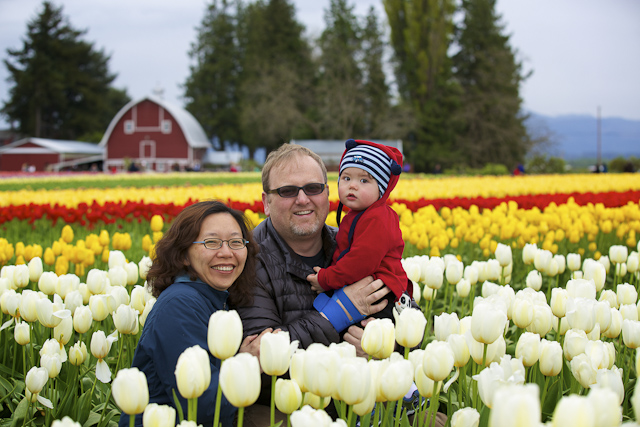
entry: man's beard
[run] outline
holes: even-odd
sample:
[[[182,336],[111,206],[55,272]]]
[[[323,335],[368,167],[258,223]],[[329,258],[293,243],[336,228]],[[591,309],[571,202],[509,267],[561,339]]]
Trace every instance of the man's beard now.
[[[291,225],[291,232],[295,235],[301,237],[307,237],[317,233],[321,226],[320,221],[316,221],[312,224],[307,224],[299,225],[295,223]]]

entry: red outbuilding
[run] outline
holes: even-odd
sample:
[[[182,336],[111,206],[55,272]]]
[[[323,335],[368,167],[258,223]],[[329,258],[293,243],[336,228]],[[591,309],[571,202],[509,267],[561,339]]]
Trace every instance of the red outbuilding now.
[[[27,172],[58,171],[68,168],[72,168],[81,166],[87,168],[91,165],[99,165],[103,157],[103,148],[93,143],[74,141],[68,141],[28,137],[0,147],[0,171],[22,171]]]
[[[136,101],[132,101],[123,107],[112,120],[100,143],[100,147],[104,148],[104,171],[124,171],[151,170],[162,172],[171,170],[198,169],[208,149],[212,146],[200,124],[188,111],[154,96],[148,96]]]

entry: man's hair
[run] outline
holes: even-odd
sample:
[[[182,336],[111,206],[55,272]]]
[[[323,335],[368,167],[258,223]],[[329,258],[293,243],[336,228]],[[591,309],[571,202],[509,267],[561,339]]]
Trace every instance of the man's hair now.
[[[243,214],[218,201],[209,200],[196,203],[185,208],[175,218],[170,228],[158,242],[155,247],[155,256],[147,276],[147,282],[153,296],[157,298],[165,289],[173,284],[176,276],[187,273],[193,281],[197,276],[193,267],[183,264],[187,258],[189,249],[200,233],[201,225],[209,215],[220,213],[229,213],[239,225],[243,238],[249,241],[247,245],[247,256],[243,271],[229,290],[229,304],[236,306],[251,304],[255,279],[256,257],[259,249],[258,244],[254,241],[249,221]]]
[[[295,144],[285,143],[275,150],[269,153],[262,169],[262,179],[263,191],[271,190],[269,180],[269,176],[272,169],[292,160],[294,158],[300,156],[308,156],[315,160],[321,168],[325,185],[327,182],[327,170],[321,158],[317,154],[305,147]]]

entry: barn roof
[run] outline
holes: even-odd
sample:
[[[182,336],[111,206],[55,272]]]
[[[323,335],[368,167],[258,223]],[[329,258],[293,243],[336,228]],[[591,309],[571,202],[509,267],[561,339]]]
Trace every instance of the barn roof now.
[[[85,142],[61,140],[27,137],[11,143],[0,148],[0,154],[9,152],[16,153],[22,153],[45,154],[49,153],[68,154],[81,154],[102,155],[105,149],[93,143]],[[31,147],[20,148],[23,144],[31,143],[39,146],[41,148]]]
[[[189,145],[193,148],[209,148],[212,146],[205,133],[202,127],[192,114],[185,109],[181,107],[154,96],[147,96],[140,99],[131,101],[122,108],[114,117],[110,123],[100,143],[101,148],[105,146],[113,130],[123,115],[136,105],[146,100],[148,100],[160,106],[170,113],[176,121],[182,130]]]

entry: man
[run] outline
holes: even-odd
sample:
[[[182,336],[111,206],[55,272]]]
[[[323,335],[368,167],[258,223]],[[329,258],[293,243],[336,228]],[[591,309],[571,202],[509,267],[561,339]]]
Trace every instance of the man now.
[[[253,307],[237,308],[243,321],[244,336],[260,333],[267,328],[288,330],[292,341],[297,340],[304,349],[314,341],[327,345],[340,341],[340,334],[345,323],[339,323],[340,312],[327,310],[322,312],[313,307],[317,294],[311,288],[305,277],[312,272],[315,265],[325,267],[330,264],[334,249],[337,229],[324,224],[329,211],[329,192],[326,168],[318,155],[300,145],[284,144],[277,150],[269,154],[262,171],[263,192],[262,197],[265,213],[268,218],[255,228],[254,235],[260,246],[257,274],[258,281],[254,294]],[[345,288],[346,299],[341,297],[340,308],[350,301],[361,314],[370,315],[382,310],[387,304],[386,300],[376,303],[390,291],[380,281],[367,278]],[[343,338],[360,349],[360,340],[363,330],[355,326],[350,326]],[[346,318],[352,317],[350,312],[345,308]]]
[[[325,222],[330,210],[326,167],[318,155],[302,146],[285,143],[278,149],[270,153],[263,167],[262,174],[263,191],[262,198],[266,219],[254,229],[254,236],[260,247],[257,265],[257,280],[252,307],[237,307],[243,323],[243,332],[245,336],[260,334],[268,328],[288,331],[292,341],[297,340],[303,349],[316,342],[328,345],[343,339],[355,346],[359,355],[366,356],[360,345],[363,329],[355,325],[359,321],[384,309],[388,302],[384,297],[390,290],[379,280],[365,278],[334,293],[340,295],[325,306],[314,305],[317,295],[306,279],[315,266],[326,267],[330,265],[335,246],[336,228],[327,226]],[[270,393],[270,380],[262,379],[263,392],[257,404],[247,408],[245,414],[245,426],[262,426],[269,417]],[[276,421],[286,419],[280,413]]]

